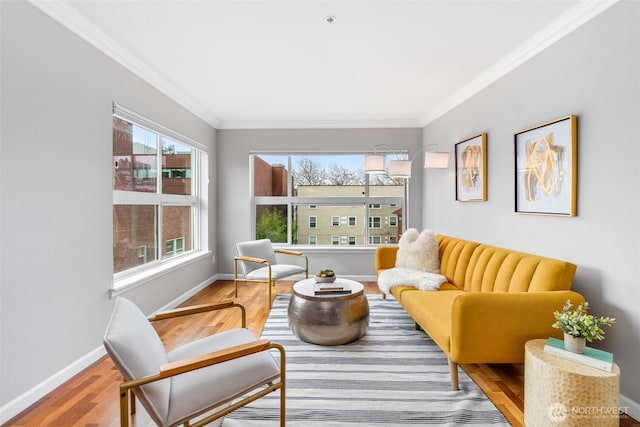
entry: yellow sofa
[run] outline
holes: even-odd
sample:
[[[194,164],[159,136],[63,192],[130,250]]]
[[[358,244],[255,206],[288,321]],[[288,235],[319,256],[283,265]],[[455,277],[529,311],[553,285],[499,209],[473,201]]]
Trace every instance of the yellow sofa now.
[[[458,363],[522,363],[524,359],[524,344],[531,339],[553,337],[562,338],[562,331],[551,327],[555,320],[552,312],[562,309],[567,298],[575,305],[584,302],[583,296],[570,290],[576,269],[575,265],[568,262],[496,247],[438,234],[440,273],[448,279],[437,291],[422,291],[410,286],[393,286],[390,292],[416,322],[416,327],[421,327],[448,356],[452,388],[458,390]],[[377,247],[375,258],[376,271],[378,275],[384,270],[394,267],[398,247]]]

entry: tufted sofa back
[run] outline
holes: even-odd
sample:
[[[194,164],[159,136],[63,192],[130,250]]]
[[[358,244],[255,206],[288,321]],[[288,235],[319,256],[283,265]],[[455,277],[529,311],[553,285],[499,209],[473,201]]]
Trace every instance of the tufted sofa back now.
[[[529,292],[563,290],[570,290],[576,270],[576,266],[568,262],[496,247],[442,235],[437,235],[440,255],[441,274],[445,275],[449,282],[466,291],[483,292]]]

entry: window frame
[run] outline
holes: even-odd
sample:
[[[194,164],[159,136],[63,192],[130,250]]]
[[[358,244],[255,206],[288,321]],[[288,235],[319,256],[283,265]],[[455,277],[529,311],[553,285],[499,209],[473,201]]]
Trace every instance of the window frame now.
[[[208,147],[192,139],[165,127],[114,102],[111,118],[112,122],[116,118],[156,134],[156,156],[158,157],[157,186],[156,192],[141,192],[112,189],[112,206],[123,205],[145,205],[156,206],[154,232],[156,259],[137,266],[113,273],[112,297],[124,290],[142,283],[159,274],[206,256],[209,252],[205,250],[208,240],[206,236],[208,232],[206,214],[202,212],[207,198],[206,186],[208,171]],[[163,170],[162,165],[162,142],[167,139],[192,148],[191,171],[191,195],[162,193]],[[162,211],[164,206],[191,206],[190,228],[192,236],[191,250],[185,250],[185,240],[183,240],[181,252],[170,256],[163,254],[167,240],[162,237]]]
[[[370,196],[370,188],[376,186],[367,174],[364,183],[365,190],[362,196],[345,197],[309,196],[293,196],[293,179],[287,179],[286,196],[256,196],[254,188],[254,168],[256,156],[287,156],[287,161],[284,165],[289,174],[293,170],[292,158],[303,156],[326,155],[370,155],[371,151],[294,151],[250,150],[248,158],[250,174],[250,216],[252,235],[255,236],[256,230],[256,211],[258,206],[266,206],[287,205],[287,243],[274,243],[281,246],[305,247],[305,242],[297,241],[299,232],[292,229],[293,221],[293,213],[298,205],[305,205],[309,210],[316,209],[320,206],[361,206],[364,210],[363,218],[364,222],[362,243],[352,246],[352,249],[358,248],[363,249],[379,246],[379,244],[369,244],[370,230],[367,223],[372,211],[378,213],[385,206],[401,207],[404,216],[408,214],[409,208],[409,180],[403,180],[401,196]],[[315,244],[309,246],[329,248],[334,246],[330,238],[329,243],[318,244],[316,239]],[[383,216],[380,216],[380,226],[371,230],[378,230],[383,228]],[[347,227],[358,227],[357,216],[354,225],[349,224],[347,218]],[[403,232],[406,227],[406,221],[398,221],[402,226]],[[316,231],[318,227],[318,221],[325,220],[321,218],[316,218]],[[406,154],[406,151],[398,150],[398,152]],[[344,225],[340,220],[340,226]]]

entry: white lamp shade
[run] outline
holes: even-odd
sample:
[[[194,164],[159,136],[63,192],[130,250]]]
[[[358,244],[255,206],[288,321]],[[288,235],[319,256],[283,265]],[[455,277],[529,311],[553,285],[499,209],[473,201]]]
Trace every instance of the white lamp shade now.
[[[449,156],[449,152],[425,152],[425,159],[424,168],[448,168]]]
[[[372,155],[365,155],[365,164],[364,169],[365,173],[374,174],[382,174],[386,172],[385,170],[386,156],[384,155],[379,155],[376,154]]]
[[[411,164],[412,164],[411,160],[391,160],[390,162],[388,175],[392,178],[411,178]]]

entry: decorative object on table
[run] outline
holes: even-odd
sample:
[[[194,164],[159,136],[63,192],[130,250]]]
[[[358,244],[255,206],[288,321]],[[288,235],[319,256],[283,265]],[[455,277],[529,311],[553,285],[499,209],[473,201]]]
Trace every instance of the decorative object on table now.
[[[461,390],[452,394],[443,372],[447,364],[447,357],[424,332],[415,330],[413,320],[395,299],[384,300],[377,294],[368,297],[371,313],[371,321],[367,334],[356,342],[338,346],[322,346],[299,341],[283,324],[289,301],[289,295],[278,295],[264,327],[261,338],[276,340],[285,347],[287,356],[287,426],[370,426],[377,425],[423,427],[438,425],[506,427],[510,425],[501,413],[465,372],[460,372]],[[235,411],[224,420],[221,427],[271,427],[278,413],[276,399],[261,399],[254,404]]]
[[[487,163],[486,156],[487,133],[483,133],[455,144],[456,195],[456,201],[487,201],[486,170]]]
[[[565,349],[578,353],[582,353],[585,351],[586,341],[603,340],[605,332],[600,326],[612,326],[615,322],[615,318],[605,317],[596,317],[587,313],[588,307],[588,302],[578,305],[575,311],[570,311],[572,304],[568,299],[563,306],[562,312],[557,311],[553,313],[556,321],[552,326],[564,332],[564,343]]]
[[[564,341],[553,337],[549,337],[544,347],[544,352],[550,354],[569,360],[609,372],[612,372],[613,366],[614,366],[612,353],[586,346],[584,352],[579,353],[565,349],[565,345]]]
[[[572,216],[576,216],[577,158],[577,116],[571,115],[515,133],[515,212],[520,213]]]
[[[336,277],[335,272],[331,269],[325,269],[321,270],[316,274],[315,279],[317,283],[331,283],[335,281]]]

